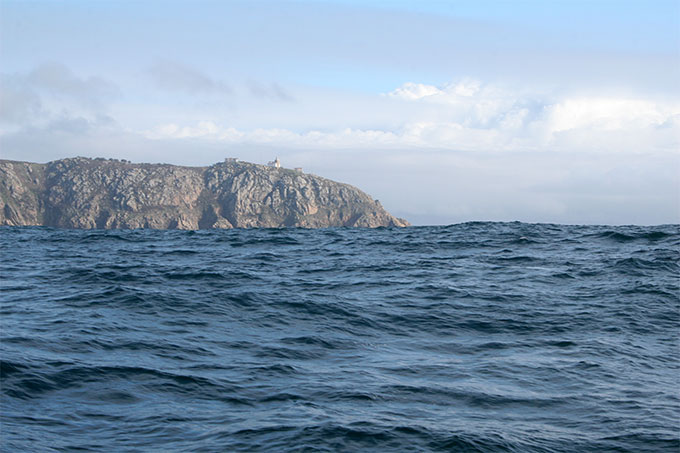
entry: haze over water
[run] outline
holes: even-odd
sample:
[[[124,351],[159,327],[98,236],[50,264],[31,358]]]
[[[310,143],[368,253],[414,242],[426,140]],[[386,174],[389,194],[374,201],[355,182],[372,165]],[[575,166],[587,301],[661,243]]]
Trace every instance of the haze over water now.
[[[0,228],[2,421],[3,451],[276,451],[665,452],[677,452],[680,402],[678,393],[680,226],[614,227],[479,222],[447,226],[382,229],[155,231],[90,231],[6,227]]]

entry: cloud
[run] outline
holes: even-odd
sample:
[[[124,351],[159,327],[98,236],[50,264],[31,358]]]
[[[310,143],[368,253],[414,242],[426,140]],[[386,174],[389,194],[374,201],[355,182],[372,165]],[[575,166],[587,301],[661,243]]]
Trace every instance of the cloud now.
[[[40,97],[33,88],[24,83],[16,77],[3,74],[0,77],[0,82],[2,89],[0,92],[0,122],[7,123],[22,123],[40,114],[42,107]]]
[[[660,126],[668,121],[680,112],[677,106],[664,105],[647,100],[641,99],[611,98],[594,97],[588,98],[581,97],[566,99],[551,106],[549,113],[550,128],[552,132],[557,132],[576,129],[622,130],[623,129],[653,127]]]
[[[426,98],[432,101],[440,101],[449,102],[454,100],[459,97],[468,97],[473,96],[480,91],[481,82],[474,79],[464,79],[455,83],[450,83],[440,87],[418,83],[408,82],[404,84],[388,94],[389,96],[409,100],[417,100]]]
[[[600,152],[677,150],[680,133],[680,104],[672,101],[657,101],[640,97],[615,97],[545,94],[538,92],[512,90],[468,79],[441,86],[407,83],[384,96],[378,96],[356,107],[365,118],[373,117],[387,119],[383,125],[368,127],[341,127],[349,120],[342,115],[352,115],[351,111],[339,113],[334,127],[315,128],[257,127],[236,127],[216,118],[207,118],[201,122],[183,124],[176,122],[163,123],[141,133],[152,139],[180,139],[195,138],[227,143],[272,144],[305,148],[345,148],[368,147],[384,149],[412,148],[425,149],[445,149],[459,151],[527,151]],[[329,111],[339,111],[331,104],[323,106]],[[324,100],[313,99],[316,106]],[[302,104],[311,101],[302,98]]]
[[[266,99],[290,102],[294,100],[292,96],[283,88],[277,83],[266,84],[251,80],[246,83],[250,94],[253,96]]]
[[[426,106],[437,106],[440,117],[447,117],[447,121],[421,121],[403,125],[404,137],[419,137],[421,145],[460,149],[469,149],[490,146],[497,150],[512,149],[552,149],[556,146],[581,147],[595,144],[599,150],[612,151],[642,147],[646,150],[677,148],[680,131],[677,120],[680,116],[680,102],[673,100],[653,100],[643,96],[559,95],[500,87],[468,79],[438,87],[408,82],[386,95],[390,98],[413,104],[415,108]]]
[[[209,94],[231,94],[232,90],[229,85],[220,80],[211,78],[195,69],[177,62],[164,60],[156,63],[149,70],[150,75],[159,88],[167,91],[184,93],[192,95]]]
[[[49,63],[38,66],[26,76],[27,83],[48,94],[77,102],[80,105],[94,110],[102,108],[106,103],[120,95],[118,87],[114,84],[100,77],[95,76],[85,77],[78,77],[65,65],[58,63]]]
[[[200,121],[194,126],[181,126],[174,123],[162,124],[141,134],[147,138],[155,140],[182,139],[201,139],[233,144],[243,143],[247,144],[270,145],[311,148],[325,147],[330,148],[342,148],[350,146],[369,146],[382,148],[397,146],[402,142],[399,135],[389,131],[352,129],[348,128],[335,132],[328,132],[313,130],[302,132],[297,132],[283,128],[258,128],[250,130],[241,130],[236,128],[220,126],[212,121]]]
[[[276,82],[266,83],[251,79],[246,82],[244,86],[238,85],[234,87],[223,80],[209,76],[187,65],[177,62],[166,60],[162,60],[153,65],[148,71],[157,87],[167,92],[185,94],[193,96],[208,95],[244,95],[265,100],[290,102],[294,100],[291,94]]]
[[[427,97],[440,95],[443,92],[435,86],[410,82],[407,82],[400,87],[387,94],[393,97],[408,100],[415,100],[422,99]]]
[[[9,124],[13,128],[31,127],[67,117],[84,117],[93,118],[99,116],[105,116],[111,103],[120,97],[120,90],[115,84],[103,78],[95,76],[83,77],[77,75],[61,63],[45,63],[26,73],[0,74],[0,82],[2,86],[2,93],[0,97],[0,122],[4,123],[3,132]]]
[[[677,151],[680,137],[680,102],[635,96],[566,94],[488,83],[474,78],[463,78],[439,86],[408,82],[388,93],[349,100],[339,95],[334,97],[319,91],[304,94],[293,103],[274,104],[265,113],[251,97],[287,101],[292,97],[276,83],[267,84],[253,81],[247,83],[249,97],[231,97],[234,108],[226,109],[221,102],[199,103],[190,108],[174,104],[147,106],[144,117],[145,126],[141,127],[133,109],[118,108],[115,115],[126,124],[126,130],[152,140],[195,139],[226,144],[276,145],[304,148],[442,149],[456,151],[559,151],[564,152]],[[116,86],[102,78],[77,76],[62,64],[40,65],[26,74],[3,74],[2,112],[0,118],[4,123],[0,133],[8,133],[19,127],[54,127],[70,118],[100,124],[116,122],[106,108],[118,94]],[[186,93],[232,92],[225,84],[179,64],[166,61],[157,64],[152,71],[160,81]],[[147,119],[164,118],[155,124]],[[262,126],[264,116],[269,125]]]

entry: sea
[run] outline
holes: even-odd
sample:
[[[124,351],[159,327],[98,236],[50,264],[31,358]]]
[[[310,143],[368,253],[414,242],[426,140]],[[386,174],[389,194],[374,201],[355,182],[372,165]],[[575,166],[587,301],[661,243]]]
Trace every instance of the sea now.
[[[190,231],[124,230],[69,230],[40,227],[0,227],[0,451],[11,452],[680,452],[680,226],[573,226],[550,224],[472,222],[447,226],[363,229],[245,229]]]

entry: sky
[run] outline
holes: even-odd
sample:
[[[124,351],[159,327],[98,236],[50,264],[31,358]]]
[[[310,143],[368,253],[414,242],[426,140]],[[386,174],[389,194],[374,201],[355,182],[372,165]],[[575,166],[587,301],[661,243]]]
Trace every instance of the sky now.
[[[306,172],[353,184],[378,199],[392,213],[416,224],[448,224],[469,221],[513,221],[579,224],[649,224],[680,223],[680,1],[574,0],[453,1],[359,0],[291,1],[131,1],[18,1],[0,0],[0,158],[40,162],[75,156],[102,157],[201,166],[232,157],[263,164],[278,156],[284,167],[303,167]]]

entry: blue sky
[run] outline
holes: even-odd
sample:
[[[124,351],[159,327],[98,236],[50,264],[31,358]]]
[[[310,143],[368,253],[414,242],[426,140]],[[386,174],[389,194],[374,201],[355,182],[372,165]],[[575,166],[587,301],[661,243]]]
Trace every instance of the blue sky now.
[[[1,157],[42,162],[75,154],[204,166],[230,155],[261,163],[279,154],[286,166],[302,166],[310,172],[356,184],[381,200],[388,209],[417,223],[448,223],[472,220],[512,220],[573,223],[663,223],[680,221],[678,138],[680,134],[680,2],[674,1],[277,1],[226,2],[222,1],[0,1],[0,71],[3,75],[0,120]]]

